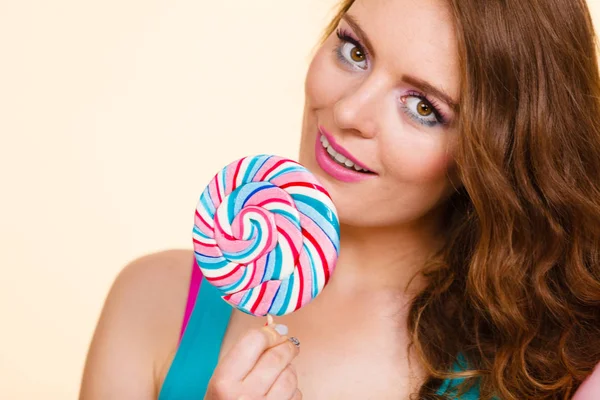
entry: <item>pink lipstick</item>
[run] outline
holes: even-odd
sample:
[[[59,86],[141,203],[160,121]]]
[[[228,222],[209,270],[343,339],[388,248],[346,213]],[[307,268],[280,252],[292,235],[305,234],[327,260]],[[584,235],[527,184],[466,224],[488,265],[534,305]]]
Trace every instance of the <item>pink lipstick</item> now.
[[[352,154],[337,143],[332,135],[327,132],[324,128],[320,125],[315,144],[315,151],[316,161],[323,170],[334,178],[344,182],[358,182],[363,180],[370,179],[377,176],[372,170],[356,159]]]

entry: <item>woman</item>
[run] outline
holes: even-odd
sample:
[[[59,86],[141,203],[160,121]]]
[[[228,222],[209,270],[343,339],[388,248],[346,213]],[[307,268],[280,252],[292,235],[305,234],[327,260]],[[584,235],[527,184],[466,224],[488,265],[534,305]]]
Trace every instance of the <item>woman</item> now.
[[[341,251],[336,270],[326,290],[308,306],[263,328],[260,320],[235,311],[222,322],[218,313],[209,314],[202,333],[184,335],[181,347],[178,342],[185,306],[195,304],[197,268],[190,282],[191,252],[175,251],[151,255],[134,262],[121,273],[110,292],[90,349],[81,391],[83,399],[203,398],[212,399],[436,399],[570,399],[600,360],[600,122],[600,85],[592,24],[584,0],[423,0],[344,0],[308,70],[299,161],[317,175],[332,196],[341,220]],[[219,306],[209,286],[202,285],[193,315]],[[302,341],[302,351],[287,339],[287,330]],[[204,337],[204,353],[200,352],[197,337]],[[352,162],[368,170],[358,173]]]

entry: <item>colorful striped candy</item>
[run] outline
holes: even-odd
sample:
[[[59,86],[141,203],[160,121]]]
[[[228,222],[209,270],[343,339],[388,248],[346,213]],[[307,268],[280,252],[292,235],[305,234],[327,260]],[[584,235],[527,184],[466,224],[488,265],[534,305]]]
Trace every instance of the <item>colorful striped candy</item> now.
[[[194,248],[196,260],[206,280],[218,288],[223,293],[223,299],[244,312],[259,316],[288,314],[305,305],[318,295],[327,283],[334,270],[339,250],[339,223],[336,210],[327,192],[310,172],[296,162],[276,156],[261,155],[253,157],[245,157],[230,164],[216,174],[202,194],[196,208],[193,235]]]

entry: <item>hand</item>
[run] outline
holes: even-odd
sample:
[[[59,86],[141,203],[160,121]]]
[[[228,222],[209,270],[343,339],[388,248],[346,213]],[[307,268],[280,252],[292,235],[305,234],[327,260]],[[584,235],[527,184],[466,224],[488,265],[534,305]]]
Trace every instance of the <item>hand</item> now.
[[[297,376],[291,362],[299,354],[299,347],[287,337],[278,333],[272,323],[262,328],[249,330],[231,349],[218,364],[208,385],[205,400],[297,400],[302,399],[302,395],[298,388]]]

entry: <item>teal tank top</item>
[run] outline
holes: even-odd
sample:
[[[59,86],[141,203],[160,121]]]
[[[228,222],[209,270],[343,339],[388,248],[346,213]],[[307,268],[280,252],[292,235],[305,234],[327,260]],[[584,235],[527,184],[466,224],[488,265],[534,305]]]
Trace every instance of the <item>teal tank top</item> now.
[[[190,288],[190,292],[179,345],[158,397],[159,400],[202,400],[205,395],[208,383],[217,364],[222,342],[233,308],[220,298],[219,291],[203,278],[198,267],[194,263]],[[469,392],[459,397],[453,394],[461,380],[445,380],[437,393],[446,393],[452,400],[479,400],[479,392],[477,387],[472,388]]]

